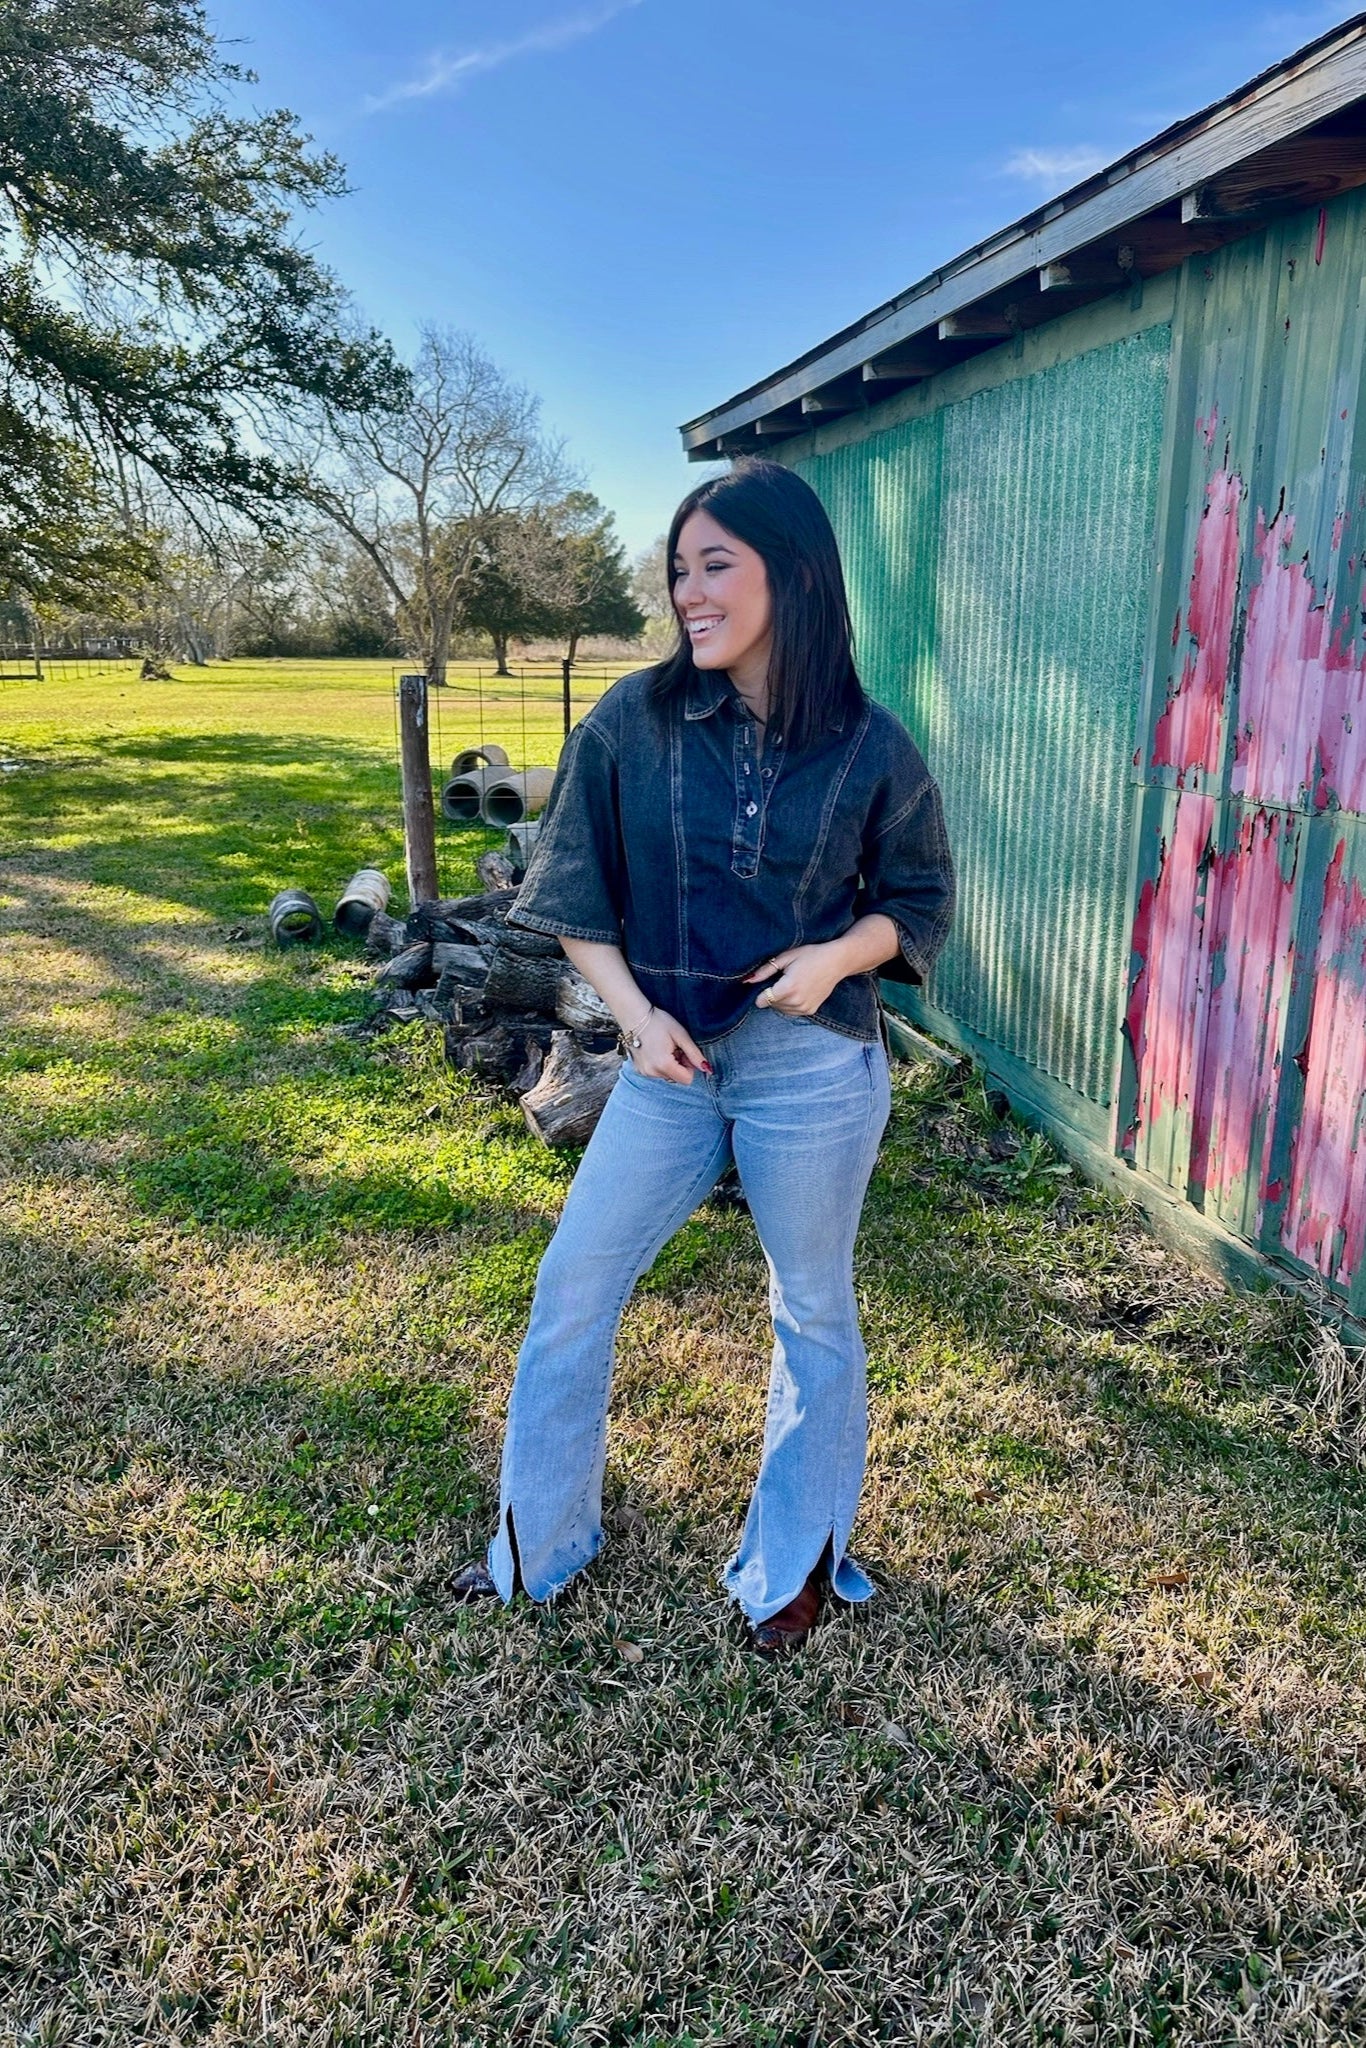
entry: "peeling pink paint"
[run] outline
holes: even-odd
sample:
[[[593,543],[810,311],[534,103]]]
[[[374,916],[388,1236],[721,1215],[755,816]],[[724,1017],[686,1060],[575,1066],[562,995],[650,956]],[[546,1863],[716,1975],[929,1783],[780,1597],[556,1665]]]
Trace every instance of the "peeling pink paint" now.
[[[1333,805],[1352,811],[1366,810],[1366,658],[1349,646],[1351,615],[1343,610],[1336,631],[1304,561],[1284,559],[1293,541],[1294,520],[1288,513],[1268,527],[1259,511],[1255,546],[1261,574],[1249,597],[1239,691],[1232,789],[1256,801],[1323,810]],[[1341,546],[1341,521],[1334,528],[1334,553]]]
[[[1260,1228],[1284,1019],[1293,970],[1295,877],[1298,852],[1298,823],[1284,813],[1259,809],[1241,819],[1236,844],[1212,862],[1206,890],[1205,945],[1208,962],[1207,997],[1192,1110],[1190,1193],[1212,1198],[1217,1210],[1242,1212],[1249,1194],[1255,1191],[1254,1230]]]
[[[1122,1149],[1165,1177],[1184,1180],[1193,1199],[1208,1198],[1217,1210],[1242,1210],[1250,1182],[1259,1224],[1285,1011],[1291,984],[1297,825],[1281,813],[1258,810],[1240,821],[1236,843],[1224,854],[1213,853],[1218,811],[1215,798],[1187,793],[1179,796],[1158,876],[1141,891],[1132,944],[1140,965],[1125,1018],[1137,1077],[1134,1120]]]
[[[1225,704],[1238,584],[1240,545],[1238,514],[1244,488],[1238,476],[1222,471],[1211,480],[1197,538],[1185,623],[1191,643],[1176,689],[1156,723],[1151,752],[1151,765],[1176,769],[1178,787],[1187,787],[1191,775],[1217,773],[1222,756]]]
[[[1173,649],[1186,648],[1153,732],[1149,763],[1177,785],[1161,799],[1167,821],[1156,870],[1141,888],[1132,937],[1134,969],[1124,1026],[1134,1059],[1133,1103],[1120,1150],[1256,1242],[1270,1203],[1284,1250],[1336,1286],[1348,1287],[1366,1259],[1366,836],[1353,873],[1345,835],[1336,846],[1320,905],[1303,901],[1298,871],[1316,815],[1336,809],[1366,816],[1366,651],[1353,638],[1366,597],[1366,563],[1345,556],[1348,495],[1339,500],[1319,585],[1294,549],[1296,518],[1286,506],[1255,511],[1253,583],[1240,593],[1244,483],[1225,465],[1207,484],[1186,602],[1174,621]],[[1304,1043],[1287,1043],[1291,998],[1316,910],[1320,910]],[[1281,1087],[1293,1063],[1303,1080],[1303,1103],[1288,1152],[1270,1161]],[[1196,423],[1206,449],[1216,441],[1218,416]],[[1241,623],[1234,732],[1230,688]]]
[[[1219,422],[1219,410],[1216,403],[1211,409],[1208,419],[1201,417],[1196,420],[1196,428],[1203,440],[1206,449],[1211,448],[1217,434]]]
[[[1177,798],[1170,836],[1162,850],[1158,876],[1143,885],[1133,937],[1133,951],[1140,963],[1125,1018],[1134,1058],[1137,1086],[1133,1121],[1122,1148],[1156,1171],[1164,1171],[1153,1156],[1165,1119],[1174,1111],[1189,1109],[1201,1007],[1202,917],[1200,904],[1206,858],[1215,821],[1215,803],[1212,797],[1190,793]]]
[[[1328,218],[1326,208],[1321,207],[1319,211],[1316,230],[1314,248],[1314,261],[1317,266],[1322,264],[1326,242]]]
[[[1298,1059],[1304,1075],[1304,1103],[1292,1146],[1290,1187],[1281,1229],[1282,1243],[1295,1256],[1339,1284],[1346,1285],[1359,1266],[1366,1243],[1366,1158],[1363,1154],[1366,1116],[1366,897],[1358,880],[1345,878],[1345,842],[1339,841],[1327,873],[1308,1036]]]

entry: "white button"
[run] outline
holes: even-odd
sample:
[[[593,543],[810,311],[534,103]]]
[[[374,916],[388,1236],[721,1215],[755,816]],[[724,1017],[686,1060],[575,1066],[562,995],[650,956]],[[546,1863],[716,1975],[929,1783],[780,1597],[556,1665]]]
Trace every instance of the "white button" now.
[[[747,776],[751,771],[751,766],[747,761],[744,765],[744,772]]]
[[[750,802],[746,808],[745,815],[751,817],[755,815],[758,807],[754,802]]]

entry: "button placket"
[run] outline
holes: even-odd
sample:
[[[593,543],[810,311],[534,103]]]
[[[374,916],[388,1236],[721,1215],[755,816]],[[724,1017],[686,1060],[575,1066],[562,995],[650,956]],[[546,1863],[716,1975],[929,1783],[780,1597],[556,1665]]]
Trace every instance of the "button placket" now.
[[[737,718],[734,752],[736,775],[736,812],[733,839],[733,870],[738,873],[752,876],[758,869],[758,847],[761,830],[760,805],[749,793],[754,787],[752,751],[753,736],[752,723],[746,716]],[[760,774],[759,785],[762,794],[764,780]]]

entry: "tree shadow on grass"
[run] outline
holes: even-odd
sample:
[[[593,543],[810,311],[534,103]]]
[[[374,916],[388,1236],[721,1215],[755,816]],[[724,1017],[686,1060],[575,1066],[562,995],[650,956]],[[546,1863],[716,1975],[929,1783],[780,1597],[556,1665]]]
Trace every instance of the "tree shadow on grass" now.
[[[35,1015],[13,1019],[0,1055],[0,1094],[13,1143],[33,1147],[36,1165],[121,1183],[144,1215],[299,1243],[358,1229],[427,1232],[483,1215],[510,1233],[540,1228],[567,1175],[565,1164],[534,1143],[517,1113],[441,1063],[437,1033],[425,1024],[371,1040],[344,1035],[369,1013],[368,976],[347,976],[340,941],[308,953],[266,954],[240,986],[225,986],[211,958],[163,957],[155,928],[109,921],[82,904],[76,917],[60,884],[10,881],[10,921],[56,931],[92,968],[69,989],[37,988]],[[508,1150],[525,1155],[525,1168],[513,1172]]]

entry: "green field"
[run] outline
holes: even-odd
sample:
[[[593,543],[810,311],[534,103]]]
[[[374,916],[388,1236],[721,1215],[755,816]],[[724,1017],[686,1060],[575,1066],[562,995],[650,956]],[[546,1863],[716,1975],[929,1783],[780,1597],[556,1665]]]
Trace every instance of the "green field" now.
[[[1296,1300],[1230,1297],[1155,1244],[1132,1214],[1083,1187],[1042,1142],[994,1120],[977,1084],[934,1063],[903,1067],[858,1255],[875,1425],[858,1549],[885,1592],[783,1669],[753,1664],[715,1586],[754,1468],[767,1360],[764,1266],[747,1217],[706,1207],[674,1240],[626,1313],[614,1410],[608,1552],[552,1611],[454,1609],[445,1583],[487,1532],[503,1403],[535,1272],[575,1163],[533,1142],[516,1108],[445,1070],[426,1027],[357,1039],[369,974],[354,945],[276,953],[263,911],[283,883],[309,886],[326,908],[362,862],[401,876],[391,663],[236,663],[152,685],[121,671],[0,686],[0,1312],[4,1575],[0,1611],[0,2042],[58,2048],[700,2044],[1349,2043],[1366,2039],[1366,1698],[1362,1369]],[[555,759],[559,680],[549,672],[526,693],[484,699],[485,729],[515,760]],[[468,673],[440,700],[440,753],[479,740]],[[466,889],[488,832],[442,827],[442,887]]]

